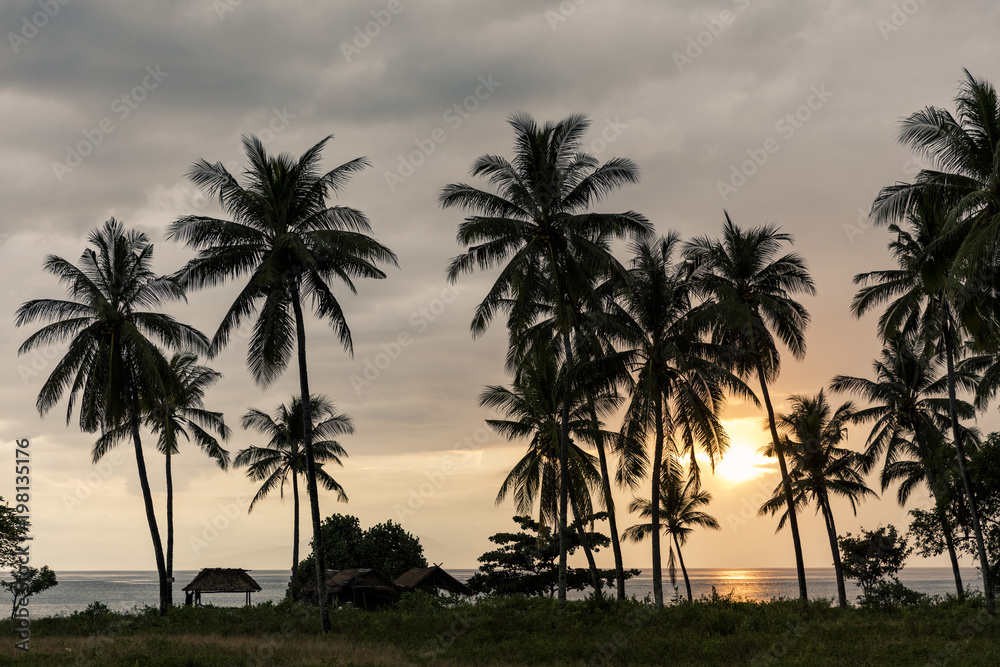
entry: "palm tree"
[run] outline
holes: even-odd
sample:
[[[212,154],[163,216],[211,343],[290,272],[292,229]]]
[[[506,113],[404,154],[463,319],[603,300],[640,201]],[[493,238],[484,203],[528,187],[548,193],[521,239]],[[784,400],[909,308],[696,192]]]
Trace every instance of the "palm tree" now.
[[[692,590],[682,554],[681,547],[696,526],[716,530],[722,529],[716,519],[700,509],[709,505],[712,499],[711,494],[700,487],[696,476],[692,476],[685,481],[681,464],[675,453],[671,453],[661,467],[659,526],[664,534],[672,540],[668,554],[668,574],[672,586],[676,586],[676,571],[674,551],[676,547],[676,561],[680,564],[689,602],[693,602]],[[623,538],[640,543],[646,536],[658,533],[654,528],[657,524],[652,521],[653,510],[650,500],[637,498],[629,506],[629,512],[635,512],[651,522],[631,526],[624,531]]]
[[[519,298],[539,285],[547,285],[554,298],[567,371],[564,381],[571,382],[575,373],[573,347],[571,343],[575,314],[569,307],[572,298],[586,297],[599,277],[624,271],[612,255],[608,239],[643,238],[653,230],[646,218],[632,211],[611,214],[590,212],[591,205],[619,187],[639,181],[638,168],[630,159],[613,158],[601,165],[595,157],[580,150],[589,121],[579,114],[539,127],[528,114],[516,113],[508,119],[515,132],[514,161],[492,155],[481,156],[473,165],[471,174],[487,178],[496,192],[459,183],[447,185],[439,196],[442,207],[459,207],[473,213],[459,225],[458,241],[469,250],[453,259],[447,271],[450,282],[475,270],[503,266],[499,276],[477,309],[471,325],[473,335],[482,335],[499,309],[524,302]],[[566,603],[567,474],[560,475],[560,515],[559,602]],[[560,430],[560,470],[567,470],[569,451],[569,404],[564,402]],[[512,311],[510,322],[525,321]]]
[[[687,266],[673,266],[672,256],[679,242],[675,235],[659,238],[654,245],[639,241],[632,245],[631,289],[623,297],[623,309],[636,324],[639,335],[628,342],[627,365],[635,374],[621,436],[638,442],[654,435],[652,459],[651,525],[660,525],[660,493],[663,477],[661,469],[667,438],[677,438],[683,453],[692,459],[692,474],[697,475],[695,452],[698,445],[708,455],[711,465],[728,449],[729,442],[720,420],[726,389],[751,398],[751,389],[717,362],[726,361],[723,347],[703,341],[692,307],[693,284]],[[660,534],[655,530],[652,534],[653,593],[656,606],[663,607]]]
[[[861,471],[861,460],[857,453],[839,446],[846,437],[847,425],[856,421],[856,409],[852,403],[845,402],[833,411],[823,390],[815,396],[794,395],[790,397],[791,412],[777,415],[778,428],[786,435],[782,445],[791,462],[790,478],[794,494],[794,506],[804,506],[813,501],[824,518],[833,558],[840,607],[848,606],[837,532],[830,502],[830,495],[837,495],[848,499],[855,513],[857,502],[874,493],[865,483]],[[784,510],[778,528],[782,528],[788,515],[784,485],[779,483],[770,499],[762,505],[759,512],[773,515]],[[766,448],[767,456],[774,456],[774,446]]]
[[[947,221],[947,236],[960,242],[958,250],[952,256],[943,288],[941,340],[946,351],[949,382],[950,416],[962,485],[967,497],[980,563],[988,563],[982,527],[970,477],[957,414],[957,400],[953,378],[954,360],[959,334],[951,317],[951,309],[962,306],[956,299],[960,280],[996,271],[1000,237],[1000,117],[1000,104],[994,87],[987,81],[977,79],[964,69],[965,79],[956,98],[957,118],[945,109],[928,107],[911,115],[902,122],[898,140],[930,160],[934,168],[921,170],[913,183],[898,183],[882,189],[872,206],[873,222],[880,223],[900,221],[929,203],[943,213]],[[995,350],[998,327],[994,316],[990,316],[985,326],[976,325],[966,328],[980,339],[988,339],[991,348]],[[995,594],[987,566],[983,566],[987,612],[995,616]],[[982,283],[986,288],[979,295],[996,293],[995,283]]]
[[[38,320],[50,322],[21,344],[19,355],[44,345],[68,341],[67,353],[56,365],[41,389],[35,406],[43,416],[68,393],[67,424],[71,420],[74,407],[78,407],[80,429],[86,433],[114,431],[124,427],[130,431],[159,580],[161,614],[169,607],[171,590],[146,469],[140,434],[143,404],[169,391],[170,376],[169,363],[153,339],[172,349],[207,349],[208,340],[199,332],[165,314],[148,311],[171,299],[183,298],[183,287],[174,279],[158,276],[152,271],[153,248],[145,234],[129,229],[113,218],[89,234],[88,241],[93,247],[85,250],[76,266],[61,257],[49,255],[42,266],[65,284],[71,300],[41,299],[26,302],[16,312],[15,323],[18,328]]]
[[[222,377],[220,373],[197,363],[197,355],[185,352],[174,354],[169,363],[170,379],[166,393],[147,398],[142,407],[144,426],[158,437],[157,448],[165,456],[167,533],[166,562],[167,579],[172,585],[174,540],[172,455],[178,453],[179,435],[195,443],[224,470],[228,468],[229,454],[209,430],[214,430],[223,441],[229,438],[231,431],[225,424],[222,413],[204,410],[204,392]],[[119,441],[127,438],[129,434],[128,425],[103,434],[93,448],[92,459],[96,463]]]
[[[705,311],[714,319],[713,337],[718,342],[749,351],[748,357],[737,358],[733,368],[743,376],[756,375],[760,384],[773,445],[778,462],[787,503],[798,577],[800,599],[808,600],[803,558],[791,486],[781,439],[778,434],[768,387],[780,374],[780,357],[775,339],[776,334],[797,359],[803,358],[806,350],[804,333],[809,321],[808,311],[792,297],[798,293],[815,294],[815,288],[804,261],[799,255],[791,253],[776,257],[783,244],[792,243],[792,237],[769,224],[744,231],[736,226],[726,212],[722,240],[715,240],[704,236],[693,239],[686,247],[685,255],[694,267],[699,292],[706,297]]]
[[[986,555],[977,502],[969,476],[959,417],[958,385],[962,380],[955,367],[965,345],[964,333],[978,333],[981,345],[985,332],[995,328],[996,288],[978,289],[957,274],[960,253],[970,228],[969,220],[951,220],[947,205],[929,189],[914,191],[906,215],[907,229],[893,223],[888,229],[898,237],[888,245],[898,265],[898,269],[869,272],[855,277],[855,283],[863,285],[852,303],[852,312],[859,318],[875,306],[886,303],[886,309],[879,322],[879,333],[883,340],[896,333],[918,336],[924,347],[924,355],[935,354],[938,349],[944,351],[946,388],[948,399],[948,421],[952,430],[952,440],[976,538],[977,552],[982,562]],[[987,571],[984,575],[988,612],[993,614],[995,610],[993,586]],[[975,391],[975,385],[966,382],[962,388]],[[885,188],[879,197],[888,196]]]
[[[611,435],[601,430],[600,422],[595,426],[591,418],[591,408],[600,415],[611,414],[621,403],[621,397],[614,391],[593,396],[576,387],[572,395],[566,400],[559,359],[554,350],[534,346],[523,360],[516,373],[511,387],[488,386],[480,396],[479,405],[500,411],[507,419],[487,420],[489,426],[509,440],[530,438],[529,449],[505,478],[495,502],[500,505],[508,496],[513,496],[519,515],[530,515],[536,501],[539,506],[539,526],[558,525],[559,515],[558,506],[562,469],[559,465],[559,419],[563,402],[570,400],[570,432],[577,438],[587,441]],[[600,493],[602,479],[594,457],[582,449],[571,438],[567,469],[569,496],[574,516],[581,521],[594,513],[592,493]],[[579,533],[591,573],[595,594],[601,595],[601,581],[586,533],[580,528]]]
[[[897,334],[889,336],[879,358],[873,364],[875,380],[839,375],[830,384],[834,391],[852,393],[870,403],[870,407],[856,411],[857,422],[873,422],[861,468],[864,473],[870,472],[880,459],[885,461],[880,478],[882,492],[897,481],[901,482],[897,492],[897,499],[901,505],[905,504],[913,490],[925,482],[935,499],[935,513],[941,525],[950,558],[959,599],[964,599],[964,592],[952,527],[946,512],[952,485],[949,481],[951,471],[944,433],[948,428],[949,401],[946,395],[946,380],[943,376],[943,355],[925,356],[915,337]],[[967,419],[975,414],[973,406],[959,401],[959,415]]]
[[[196,288],[215,286],[228,280],[247,277],[247,282],[224,317],[212,341],[212,353],[218,352],[245,320],[255,319],[247,354],[247,364],[256,383],[265,388],[286,369],[294,349],[297,353],[301,397],[310,397],[306,351],[304,301],[309,300],[317,317],[328,321],[346,351],[353,353],[352,336],[344,313],[330,282],[340,281],[354,294],[357,278],[385,278],[379,263],[397,264],[395,253],[368,236],[372,228],[363,213],[350,207],[326,205],[328,194],[340,192],[352,175],[370,164],[363,158],[354,159],[324,174],[319,169],[320,154],[330,136],[308,149],[297,161],[288,155],[269,156],[258,138],[244,135],[243,143],[249,165],[245,175],[248,184],[242,185],[220,164],[197,160],[188,177],[211,197],[218,197],[221,206],[234,219],[226,220],[203,216],[184,216],[170,225],[168,236],[200,251],[181,273],[186,284]],[[303,406],[303,439],[314,544],[317,588],[321,588],[323,579],[323,555],[309,400]],[[330,630],[325,597],[320,595],[321,630]]]
[[[239,451],[234,460],[234,465],[248,468],[247,477],[256,482],[263,482],[250,504],[248,512],[252,512],[255,505],[277,487],[282,500],[286,483],[291,478],[293,504],[293,545],[290,589],[294,594],[299,588],[298,573],[299,567],[299,503],[298,476],[306,474],[307,468],[303,444],[303,406],[300,396],[293,396],[289,405],[281,404],[272,416],[253,407],[242,417],[242,428],[252,429],[269,438],[267,446],[251,446]],[[327,463],[342,465],[341,457],[347,457],[347,453],[333,437],[355,433],[350,416],[336,413],[333,404],[327,397],[314,394],[311,398],[310,414],[313,435],[318,440],[312,444],[318,484],[327,490],[336,492],[340,502],[347,502],[348,498],[342,486],[324,470],[323,465]]]

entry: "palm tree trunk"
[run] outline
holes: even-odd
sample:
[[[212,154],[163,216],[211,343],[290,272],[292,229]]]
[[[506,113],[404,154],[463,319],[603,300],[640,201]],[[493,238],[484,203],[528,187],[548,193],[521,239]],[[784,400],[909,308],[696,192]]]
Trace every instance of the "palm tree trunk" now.
[[[687,571],[683,559],[681,551],[681,546],[676,534],[672,535],[677,552],[678,560],[681,567],[682,573],[684,579],[688,601],[693,603],[693,598],[692,591]]]
[[[311,403],[308,382],[304,320],[298,289],[293,289],[292,302],[296,325],[299,374],[303,416],[303,443],[307,467],[307,487],[310,503],[313,538],[315,570],[315,582],[319,604],[321,631],[325,633],[330,630],[330,620],[328,616],[324,573],[325,567],[315,461],[312,442]]]
[[[565,606],[566,602],[567,549],[568,543],[566,538],[568,506],[568,463],[569,441],[569,405],[572,388],[572,378],[574,373],[573,358],[569,328],[564,326],[562,333],[566,363],[566,371],[564,395],[561,408],[560,445],[559,455],[560,465],[559,500],[559,555],[558,578],[558,600],[560,606]]]
[[[660,483],[663,449],[665,436],[663,426],[663,407],[662,396],[658,391],[654,399],[655,434],[654,454],[652,472],[651,517],[652,559],[654,603],[656,608],[664,608],[663,594],[660,531]]]
[[[165,469],[166,471],[166,500],[167,506],[166,510],[167,530],[166,573],[167,583],[169,587],[168,605],[172,606],[172,600],[173,578],[172,570],[174,546],[173,498],[171,451],[170,443],[168,438],[166,453]]]
[[[138,473],[148,523],[153,544],[159,582],[160,604],[160,614],[165,615],[171,603],[170,598],[170,591],[167,580],[166,567],[162,543],[155,516],[155,511],[142,449],[139,427],[139,413],[137,405],[137,398],[133,395],[129,408],[132,434]]]
[[[782,484],[786,498],[790,529],[792,535],[796,564],[799,588],[799,597],[802,602],[808,602],[804,564],[793,495],[782,446],[777,432],[774,411],[770,398],[762,365],[758,364],[757,370],[767,414],[775,454],[778,461]]]
[[[964,491],[967,497],[979,558],[985,592],[987,613],[991,616],[996,616],[995,599],[989,561],[978,511],[978,504],[974,495],[964,447],[960,433],[957,411],[956,385],[953,352],[953,338],[947,306],[945,306],[943,316],[943,333],[947,367],[949,406],[949,413]]]
[[[293,560],[290,585],[293,599],[297,598],[299,585],[298,580],[299,547],[300,537],[300,510],[297,477],[298,473],[293,470],[292,475],[293,505]]]
[[[586,556],[596,598],[600,598],[603,596],[602,589],[602,581],[585,531],[582,525],[582,518],[576,498],[576,493],[571,490],[569,496],[574,516],[576,520],[578,535]]]
[[[964,588],[950,523],[947,518],[946,509],[942,500],[944,489],[938,478],[929,465],[925,465],[927,476],[935,502],[935,511],[942,528],[952,567],[959,601],[965,601]]]
[[[839,549],[838,538],[833,515],[827,495],[824,490],[820,503],[827,529],[832,553],[838,592],[838,602],[840,607],[845,608],[848,606],[845,583],[843,573],[842,561]]]
[[[595,441],[598,451],[602,481],[602,489],[608,514],[609,526],[615,565],[617,590],[617,600],[625,600],[625,583],[623,561],[621,550],[620,538],[618,533],[614,502],[611,487],[603,436],[599,431],[597,414],[592,395],[587,394],[591,418],[595,426]]]

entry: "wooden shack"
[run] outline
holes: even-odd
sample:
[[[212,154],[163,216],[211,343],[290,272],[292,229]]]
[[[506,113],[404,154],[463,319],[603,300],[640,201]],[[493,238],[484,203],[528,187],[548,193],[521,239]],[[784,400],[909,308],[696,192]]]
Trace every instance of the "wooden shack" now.
[[[326,581],[328,599],[333,606],[341,606],[350,604],[356,607],[368,610],[375,609],[393,604],[399,599],[398,589],[392,582],[370,569],[362,568],[358,569],[345,569],[338,571]]]
[[[261,587],[245,570],[237,568],[203,568],[189,584],[182,589],[185,593],[185,605],[189,607],[193,604],[200,605],[202,593],[245,593],[247,606],[251,604],[251,593],[260,591]]]
[[[465,584],[457,580],[438,565],[425,568],[412,568],[394,581],[395,585],[404,590],[420,590],[437,595],[442,591],[452,594],[470,596],[475,593]]]

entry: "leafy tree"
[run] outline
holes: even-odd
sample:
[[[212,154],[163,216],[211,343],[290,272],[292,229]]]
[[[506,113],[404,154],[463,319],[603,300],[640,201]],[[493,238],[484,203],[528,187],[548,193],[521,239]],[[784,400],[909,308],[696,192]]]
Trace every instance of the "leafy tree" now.
[[[370,237],[371,227],[364,213],[346,206],[327,206],[328,194],[340,192],[353,174],[370,165],[366,158],[357,158],[323,174],[319,168],[320,155],[330,136],[320,141],[296,160],[286,154],[268,155],[261,141],[252,135],[242,137],[248,163],[244,186],[221,164],[198,160],[189,173],[190,180],[219,202],[232,221],[190,214],[172,223],[166,235],[200,251],[181,273],[185,283],[195,288],[212,287],[231,279],[248,279],[236,299],[225,314],[212,342],[212,352],[218,352],[245,321],[254,320],[246,361],[256,384],[267,387],[283,373],[295,350],[297,354],[300,394],[303,400],[303,441],[314,543],[321,544],[320,513],[310,410],[304,303],[310,304],[317,316],[330,324],[346,351],[353,352],[352,336],[343,310],[330,284],[338,280],[354,294],[356,278],[385,278],[378,264],[396,265],[396,254]],[[325,597],[320,596],[321,629],[329,631]],[[322,547],[313,578],[320,586],[323,580]]]
[[[797,359],[803,359],[806,351],[805,330],[810,320],[808,310],[792,297],[797,293],[815,294],[815,287],[803,258],[795,253],[778,255],[783,245],[792,243],[792,237],[773,226],[766,225],[744,230],[735,225],[726,212],[722,240],[717,240],[704,236],[695,238],[687,245],[685,256],[693,265],[699,292],[707,299],[703,307],[712,321],[713,341],[748,351],[748,355],[734,358],[733,368],[743,377],[756,376],[760,384],[774,451],[778,462],[787,505],[798,577],[800,600],[808,601],[804,564],[792,489],[782,442],[777,431],[776,421],[768,387],[776,380],[780,372],[780,355],[775,337],[779,338]]]
[[[876,585],[890,579],[898,581],[895,576],[903,567],[906,558],[914,550],[908,543],[906,537],[898,534],[894,525],[880,526],[875,532],[862,529],[856,538],[850,532],[839,538],[840,549],[842,553],[843,569],[845,577],[857,581],[863,592],[863,597],[867,598],[874,592]]]
[[[29,525],[20,518],[14,508],[9,507],[0,496],[0,567],[14,567],[20,562],[17,555],[17,551],[22,541],[28,535]]]
[[[566,366],[565,383],[575,380],[575,360],[571,339],[578,313],[571,306],[576,299],[590,299],[594,284],[603,276],[624,271],[611,252],[610,239],[643,238],[653,230],[646,218],[632,211],[611,214],[590,212],[590,206],[621,186],[639,181],[639,170],[631,160],[615,157],[602,164],[593,156],[580,150],[590,121],[576,114],[556,123],[547,123],[540,127],[528,114],[516,113],[508,119],[515,133],[514,160],[487,154],[476,160],[470,173],[487,178],[497,191],[484,190],[462,183],[446,185],[438,199],[443,207],[459,207],[473,212],[458,228],[458,241],[469,249],[451,261],[447,272],[450,282],[477,269],[502,267],[499,276],[477,309],[472,324],[473,335],[482,335],[498,311],[508,310],[512,338],[529,322],[519,308],[534,301],[524,296],[542,288],[552,297]],[[569,403],[563,403],[560,434],[560,572],[565,574],[568,505]],[[565,586],[560,584],[559,601],[565,603]]]
[[[521,531],[513,533],[497,533],[489,538],[498,548],[485,553],[478,559],[481,564],[478,572],[466,582],[477,593],[502,595],[521,594],[533,596],[555,595],[559,586],[559,546],[550,529],[526,516],[515,516],[513,520],[520,526]],[[588,569],[568,567],[567,572],[567,586],[569,590],[583,590],[592,584]],[[580,528],[604,517],[604,512],[576,520],[568,533],[570,554],[574,553],[581,545],[579,534],[574,528],[578,524]],[[590,531],[587,539],[597,547],[605,547],[610,544],[609,538],[601,533]],[[615,570],[602,570],[600,575],[610,583],[616,576]],[[632,569],[625,572],[626,579],[638,575],[640,571]]]
[[[291,477],[293,505],[293,548],[290,593],[294,596],[299,588],[299,518],[300,514],[298,477],[306,474],[307,469],[303,447],[302,408],[301,396],[293,396],[289,405],[282,404],[277,408],[273,417],[253,407],[242,418],[243,429],[254,430],[270,439],[266,446],[251,446],[238,452],[233,464],[239,467],[247,466],[247,477],[262,484],[249,505],[248,513],[277,486],[282,500],[285,485]],[[314,394],[311,398],[310,416],[313,422],[313,436],[318,439],[313,444],[317,480],[327,491],[335,491],[340,502],[347,502],[348,498],[343,488],[323,467],[327,462],[342,465],[341,458],[348,454],[333,437],[354,433],[353,423],[349,416],[336,413],[333,404],[327,397]]]
[[[362,531],[358,518],[348,515],[335,514],[325,520],[322,527],[323,535],[324,562],[332,569],[370,568],[392,581],[413,567],[428,567],[419,539],[391,520]],[[299,564],[300,578],[307,578],[316,563],[314,550]]]
[[[21,602],[21,606],[27,604],[28,598],[55,586],[58,584],[56,574],[47,566],[38,567],[22,566],[11,571],[12,581],[0,581],[0,586],[9,591],[13,595],[12,612],[12,618]]]
[[[154,339],[171,349],[206,350],[208,342],[198,330],[180,323],[168,315],[150,311],[168,300],[184,298],[184,287],[174,278],[157,276],[152,270],[153,248],[145,234],[129,229],[113,218],[88,236],[92,248],[85,249],[77,267],[59,256],[48,256],[43,267],[66,285],[72,300],[39,299],[24,303],[16,312],[15,325],[20,327],[41,319],[53,321],[29,337],[19,348],[19,355],[42,346],[69,340],[67,354],[59,360],[42,387],[35,405],[43,416],[68,393],[67,423],[71,420],[73,409],[78,407],[80,429],[87,433],[108,432],[127,427],[131,432],[142,496],[154,551],[160,591],[160,610],[164,615],[171,603],[171,591],[159,529],[157,524],[140,435],[144,404],[171,391],[169,363]]]

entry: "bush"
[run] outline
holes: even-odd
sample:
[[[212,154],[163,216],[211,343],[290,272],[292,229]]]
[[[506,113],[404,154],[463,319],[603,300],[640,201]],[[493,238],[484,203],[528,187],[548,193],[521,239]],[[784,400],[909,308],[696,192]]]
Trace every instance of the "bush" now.
[[[872,585],[865,594],[858,598],[860,604],[863,608],[885,610],[899,609],[905,607],[913,607],[929,600],[928,596],[905,586],[897,578],[890,581],[881,581]]]

